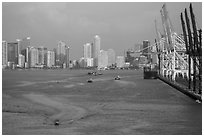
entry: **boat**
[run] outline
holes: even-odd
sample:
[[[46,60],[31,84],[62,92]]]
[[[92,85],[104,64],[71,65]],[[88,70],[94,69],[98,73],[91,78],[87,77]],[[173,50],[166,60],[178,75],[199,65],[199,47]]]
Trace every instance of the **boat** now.
[[[115,80],[120,80],[120,76],[118,75],[119,76],[115,77]]]
[[[93,81],[93,79],[91,78],[87,80],[88,83],[92,83]]]

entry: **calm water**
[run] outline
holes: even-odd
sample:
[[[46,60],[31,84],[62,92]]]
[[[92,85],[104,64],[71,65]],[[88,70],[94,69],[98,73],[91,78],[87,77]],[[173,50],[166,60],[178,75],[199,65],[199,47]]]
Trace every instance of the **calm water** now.
[[[83,115],[87,113],[86,117],[81,115],[71,124],[67,124],[69,112],[63,111],[63,114],[58,114],[59,118],[63,119],[62,128],[57,129],[48,124],[45,126],[38,126],[30,124],[26,129],[23,125],[19,126],[17,122],[9,121],[15,123],[13,129],[7,124],[3,125],[3,132],[6,134],[92,134],[96,135],[105,134],[128,134],[165,135],[180,134],[193,135],[202,134],[202,105],[195,102],[195,101],[159,80],[144,80],[143,78],[142,71],[134,70],[103,71],[103,75],[99,76],[91,76],[87,75],[88,70],[29,70],[23,71],[3,71],[2,78],[3,108],[10,109],[8,106],[15,106],[15,102],[8,104],[4,96],[10,96],[18,102],[24,95],[28,96],[30,93],[45,100],[49,103],[51,96],[55,101],[46,106],[46,103],[40,100],[31,102],[44,106],[48,109],[60,104],[62,109],[64,109],[63,104],[71,104],[73,109],[77,109],[74,113],[78,114],[83,111]],[[114,77],[118,75],[122,77],[120,81],[115,81]],[[88,78],[93,78],[94,82],[91,84],[86,82]],[[37,116],[38,108],[33,108],[32,110]],[[11,117],[3,115],[3,124],[5,119]],[[31,116],[29,112],[27,117]],[[57,85],[56,81],[60,81]]]

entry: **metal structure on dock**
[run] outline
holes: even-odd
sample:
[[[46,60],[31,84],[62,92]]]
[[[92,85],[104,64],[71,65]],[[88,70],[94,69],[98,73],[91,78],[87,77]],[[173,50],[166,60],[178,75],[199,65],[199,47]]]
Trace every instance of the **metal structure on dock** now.
[[[188,80],[188,88],[193,90],[195,92],[199,91],[198,92],[198,94],[201,94],[202,90],[202,46],[201,48],[202,42],[202,32],[201,30],[197,30],[196,25],[195,17],[193,11],[191,3],[190,6],[190,10],[193,33],[191,32],[191,28],[190,23],[187,12],[186,8],[185,11],[186,26],[185,24],[182,13],[181,14],[181,22],[183,31],[183,35],[178,35],[174,30],[166,8],[166,5],[164,4],[160,12],[161,14],[162,22],[164,33],[163,35],[158,31],[156,22],[155,21],[155,25],[157,36],[155,43],[157,47],[157,51],[159,60],[159,74],[164,77],[168,78],[170,80],[175,81],[177,77],[182,77],[183,79],[187,78]],[[192,80],[193,78],[193,84],[192,82],[191,78]]]
[[[160,11],[162,22],[163,33],[159,33],[157,26],[157,22],[155,21],[156,36],[155,43],[149,46],[144,48],[137,51],[128,51],[134,53],[140,53],[147,49],[152,49],[148,54],[156,54],[158,58],[158,74],[163,77],[173,82],[177,82],[181,78],[184,84],[188,86],[188,89],[194,93],[202,95],[202,29],[197,30],[195,17],[193,11],[192,4],[190,4],[190,8],[191,26],[190,21],[187,13],[187,9],[185,9],[185,16],[186,24],[181,12],[181,23],[183,34],[179,35],[176,32],[173,28],[173,26],[169,17],[167,9],[165,3]],[[190,30],[193,29],[193,31]]]

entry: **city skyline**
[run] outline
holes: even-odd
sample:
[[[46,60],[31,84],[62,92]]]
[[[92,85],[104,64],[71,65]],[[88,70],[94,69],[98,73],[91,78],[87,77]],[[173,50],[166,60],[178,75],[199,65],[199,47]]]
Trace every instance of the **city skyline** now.
[[[31,37],[31,46],[38,47],[43,46],[52,49],[56,46],[58,41],[61,40],[65,41],[71,50],[70,56],[71,60],[80,58],[82,54],[77,54],[78,52],[83,53],[81,46],[88,41],[92,41],[93,36],[98,35],[102,38],[101,46],[104,50],[108,50],[110,48],[115,49],[117,55],[123,55],[124,50],[131,47],[138,43],[142,43],[142,41],[148,39],[152,45],[156,36],[154,20],[157,19],[159,32],[162,32],[161,17],[160,12],[163,2],[153,2],[155,3],[148,2],[144,3],[140,2],[128,3],[83,3],[85,2],[77,3],[30,3],[9,3],[3,2],[2,7],[2,39],[13,43],[17,38]],[[181,28],[181,24],[179,20],[180,16],[181,9],[189,8],[189,2],[167,2],[166,4],[174,29],[178,34],[182,34]],[[197,22],[199,28],[202,28],[202,4],[198,2],[192,2]]]

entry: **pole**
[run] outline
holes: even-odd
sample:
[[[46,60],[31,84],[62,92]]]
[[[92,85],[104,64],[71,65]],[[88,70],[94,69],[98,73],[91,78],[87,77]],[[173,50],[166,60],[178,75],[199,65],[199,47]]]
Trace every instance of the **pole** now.
[[[188,68],[189,82],[188,80],[189,84],[188,82],[188,88],[191,89],[191,61],[189,47],[188,43],[187,34],[185,26],[185,23],[183,18],[183,14],[181,12],[181,21],[182,27],[184,38],[186,48],[186,52],[188,55],[188,62],[189,68]]]
[[[199,94],[202,94],[202,31],[200,28],[199,33],[199,52],[198,50],[199,54]]]
[[[191,55],[193,55],[193,51],[194,52],[192,48],[193,43],[192,40],[191,30],[188,16],[187,11],[185,8],[185,14],[187,29],[188,33],[189,47],[189,59],[188,57],[189,61],[189,84],[191,88]]]
[[[194,51],[194,56],[193,61],[194,59],[193,63],[194,61],[193,66],[193,71],[194,69],[193,78],[193,90],[196,91],[196,57],[198,54],[198,38],[196,24],[194,15],[192,7],[192,4],[190,4],[190,12],[192,25],[193,31],[193,35],[194,41],[193,48],[195,52]]]

